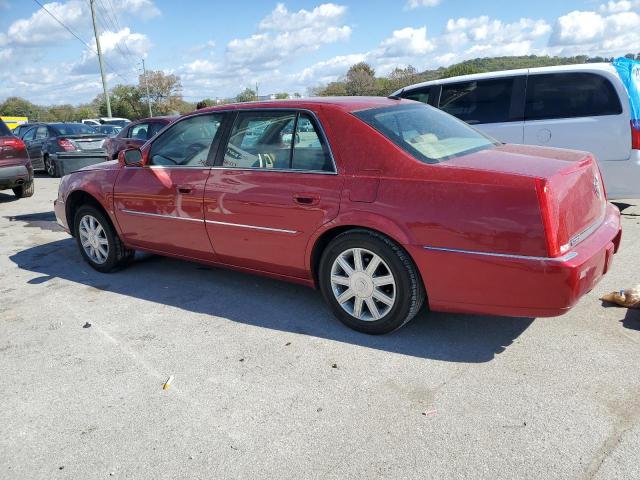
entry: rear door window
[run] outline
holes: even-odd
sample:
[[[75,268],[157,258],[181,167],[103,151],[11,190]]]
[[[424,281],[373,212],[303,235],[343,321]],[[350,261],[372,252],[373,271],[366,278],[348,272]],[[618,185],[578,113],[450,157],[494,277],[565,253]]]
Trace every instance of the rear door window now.
[[[45,126],[41,126],[36,128],[35,137],[36,140],[40,140],[48,138],[49,136],[48,128]]]
[[[619,98],[611,82],[603,76],[591,73],[560,73],[556,74],[544,74],[532,75],[528,76],[525,112],[525,120],[536,120],[611,115],[622,114],[622,108]]]
[[[440,109],[472,125],[478,124],[499,123],[522,120],[521,115],[517,115],[517,109],[512,108],[512,98],[515,94],[514,87],[517,77],[507,77],[503,78],[482,80],[458,83],[443,84],[439,104]]]

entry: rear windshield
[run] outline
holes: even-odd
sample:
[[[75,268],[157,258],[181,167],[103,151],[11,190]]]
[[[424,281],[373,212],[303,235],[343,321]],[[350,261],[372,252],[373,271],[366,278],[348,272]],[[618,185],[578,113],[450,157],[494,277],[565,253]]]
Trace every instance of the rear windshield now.
[[[63,135],[88,134],[98,133],[95,128],[88,125],[83,124],[79,123],[71,123],[69,124],[57,124],[53,125],[56,131]]]
[[[371,126],[417,159],[426,163],[438,163],[446,160],[486,149],[492,148],[498,143],[472,128],[463,122],[435,108],[422,104],[414,105],[402,105],[354,112],[356,116]]]
[[[0,136],[11,136],[12,134],[11,132],[4,122],[0,119]]]
[[[130,123],[129,121],[125,120],[114,120],[106,119],[108,120],[103,120],[102,123],[106,125],[114,125],[119,127],[123,127]]]

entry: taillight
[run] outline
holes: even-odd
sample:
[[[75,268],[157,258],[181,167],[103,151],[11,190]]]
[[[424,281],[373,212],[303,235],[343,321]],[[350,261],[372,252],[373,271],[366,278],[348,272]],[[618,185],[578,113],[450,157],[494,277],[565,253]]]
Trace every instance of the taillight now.
[[[637,120],[631,120],[631,127],[632,145],[632,149],[639,150],[640,150],[640,119],[635,119]]]
[[[66,151],[75,151],[76,147],[74,143],[70,140],[69,139],[61,138],[62,139],[58,139],[58,145]]]
[[[4,147],[6,150],[13,149],[20,150],[26,148],[24,142],[20,139],[16,137],[2,137],[0,140],[0,147]]]
[[[555,203],[553,201],[552,193],[546,180],[540,179],[536,179],[536,189],[539,201],[546,239],[548,255],[551,257],[556,257],[564,254],[569,249],[569,245],[560,246],[558,236],[558,228],[559,224],[558,211],[554,207]]]

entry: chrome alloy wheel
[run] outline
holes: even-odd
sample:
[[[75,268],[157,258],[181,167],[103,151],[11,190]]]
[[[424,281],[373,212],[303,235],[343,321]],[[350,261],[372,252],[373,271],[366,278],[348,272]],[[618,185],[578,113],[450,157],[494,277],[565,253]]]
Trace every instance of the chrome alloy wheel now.
[[[106,262],[109,252],[109,246],[105,231],[102,226],[96,218],[90,215],[85,215],[80,219],[79,229],[80,241],[85,252],[90,259],[97,264],[102,264]]]
[[[359,248],[351,248],[341,253],[334,261],[331,270],[331,288],[336,299],[342,308],[353,317],[363,321],[376,321],[385,316],[394,306],[396,299],[396,283],[392,271],[380,256],[368,250]]]
[[[55,175],[55,166],[52,160],[48,157],[46,157],[44,162],[45,164],[45,168],[48,175],[52,177]]]

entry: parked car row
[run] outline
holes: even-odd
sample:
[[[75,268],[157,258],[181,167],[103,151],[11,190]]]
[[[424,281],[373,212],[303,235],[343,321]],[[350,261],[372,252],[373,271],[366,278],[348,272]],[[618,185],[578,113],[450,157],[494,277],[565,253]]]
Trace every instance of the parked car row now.
[[[124,127],[108,122],[97,125],[91,125],[86,121],[82,123],[30,123],[18,126],[12,133],[24,141],[34,169],[43,170],[51,176],[58,177],[75,170],[116,157],[119,151],[130,146],[140,146],[176,117],[156,117],[127,123]],[[122,118],[113,120],[119,122]]]

